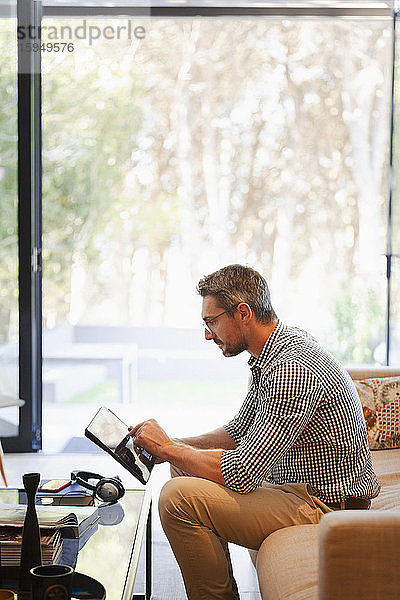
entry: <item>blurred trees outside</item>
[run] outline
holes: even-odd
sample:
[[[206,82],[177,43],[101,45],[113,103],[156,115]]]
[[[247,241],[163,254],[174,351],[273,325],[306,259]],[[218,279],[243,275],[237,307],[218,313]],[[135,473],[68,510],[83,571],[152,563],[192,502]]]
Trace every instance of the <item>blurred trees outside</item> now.
[[[15,342],[18,338],[18,245],[17,202],[17,109],[16,38],[15,34],[16,26],[15,19],[0,19],[0,216],[0,250],[1,254],[0,267],[0,345],[10,341]]]
[[[64,320],[96,323],[104,317],[111,323],[187,325],[195,319],[194,286],[199,276],[230,262],[243,262],[259,268],[268,278],[279,315],[305,326],[324,340],[342,361],[371,361],[374,347],[384,338],[384,285],[380,257],[385,245],[391,28],[381,22],[275,21],[260,19],[167,19],[150,21],[145,39],[131,45],[107,41],[85,48],[78,47],[68,61],[46,56],[44,80],[45,124],[45,226],[45,255],[48,289],[45,300],[45,323],[50,326]],[[373,302],[372,314],[361,318],[358,312]]]
[[[385,250],[390,97],[391,33],[389,22],[323,20],[211,19],[147,20],[145,40],[125,41],[98,40],[91,46],[80,41],[72,54],[43,54],[43,196],[44,328],[63,322],[80,323],[191,326],[199,320],[199,303],[193,288],[200,276],[230,262],[244,262],[260,270],[269,282],[278,315],[286,321],[305,327],[325,343],[345,363],[373,361],[373,348],[384,339],[385,283],[381,253]],[[0,127],[2,134],[10,126],[3,108]],[[0,147],[0,166],[4,165],[7,148],[3,140]]]

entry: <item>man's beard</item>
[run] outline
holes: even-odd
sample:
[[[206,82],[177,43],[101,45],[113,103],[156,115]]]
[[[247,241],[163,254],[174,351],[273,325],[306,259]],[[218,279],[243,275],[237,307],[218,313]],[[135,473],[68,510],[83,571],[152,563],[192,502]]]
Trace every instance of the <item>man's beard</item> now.
[[[245,337],[241,337],[241,338],[237,340],[233,343],[228,344],[224,344],[225,348],[221,348],[222,352],[225,357],[232,357],[237,355],[248,349],[248,344],[244,338]],[[219,339],[218,342],[223,343]]]

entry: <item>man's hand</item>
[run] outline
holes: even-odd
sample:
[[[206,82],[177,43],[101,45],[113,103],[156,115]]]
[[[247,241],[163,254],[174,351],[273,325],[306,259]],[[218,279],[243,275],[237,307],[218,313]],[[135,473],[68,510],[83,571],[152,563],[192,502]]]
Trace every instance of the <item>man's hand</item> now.
[[[168,461],[173,465],[192,475],[205,478],[220,484],[224,485],[224,482],[220,466],[223,449],[212,449],[204,450],[191,447],[180,441],[171,439],[154,419],[151,419],[138,424],[130,429],[130,434],[134,439],[134,445],[145,449],[156,457],[158,462]]]
[[[155,419],[150,419],[129,428],[129,434],[136,439],[134,439],[134,445],[143,448],[156,457],[156,463],[161,463],[167,460],[163,453],[168,445],[173,445],[174,441],[168,436]]]

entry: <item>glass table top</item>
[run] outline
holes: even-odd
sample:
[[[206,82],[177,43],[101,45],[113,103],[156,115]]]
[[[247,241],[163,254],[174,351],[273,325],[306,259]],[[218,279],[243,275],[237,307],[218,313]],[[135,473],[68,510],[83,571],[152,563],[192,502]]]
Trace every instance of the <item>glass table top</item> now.
[[[75,570],[96,579],[102,583],[106,590],[107,600],[130,600],[132,593],[137,566],[151,500],[151,493],[149,487],[138,490],[126,490],[125,494],[116,505],[111,505],[100,508],[100,521],[97,529],[90,537],[78,554]],[[18,503],[19,494],[17,489],[0,489],[0,503]],[[62,507],[73,513],[74,506],[66,506]]]

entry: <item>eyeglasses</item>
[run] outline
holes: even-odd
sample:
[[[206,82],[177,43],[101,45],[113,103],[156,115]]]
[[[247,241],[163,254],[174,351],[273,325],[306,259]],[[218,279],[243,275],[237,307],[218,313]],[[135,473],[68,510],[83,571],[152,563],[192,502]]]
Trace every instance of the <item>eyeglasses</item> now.
[[[231,308],[231,309],[222,312],[214,317],[208,318],[207,319],[207,320],[203,319],[203,324],[206,329],[209,333],[214,334],[213,328],[215,322],[218,318],[224,314],[228,314],[231,311],[233,311],[237,309],[240,303]]]
[[[214,317],[210,318],[206,319],[208,320],[203,320],[204,326],[209,333],[213,334],[214,332],[212,329],[216,320],[221,316],[224,314],[227,314],[227,311],[224,311]]]

